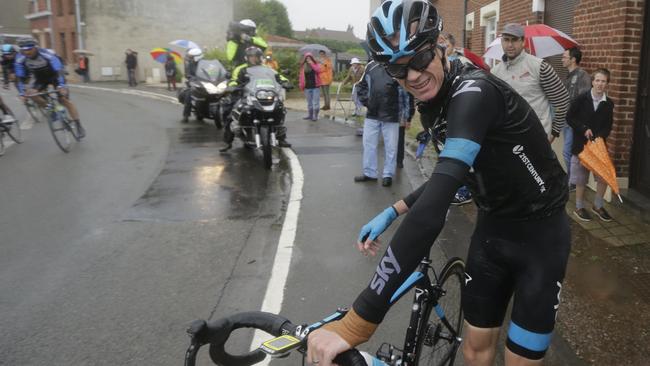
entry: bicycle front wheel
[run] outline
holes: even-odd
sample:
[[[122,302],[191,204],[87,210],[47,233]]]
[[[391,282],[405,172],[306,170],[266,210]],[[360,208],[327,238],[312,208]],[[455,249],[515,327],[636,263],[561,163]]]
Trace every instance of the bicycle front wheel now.
[[[420,341],[421,343],[418,354],[418,365],[437,366],[449,366],[453,365],[462,340],[463,315],[461,305],[461,292],[465,282],[464,262],[456,257],[447,263],[440,274],[438,286],[443,291],[438,301],[438,305],[429,311],[425,334]]]
[[[69,122],[64,119],[61,115],[57,113],[53,113],[49,118],[49,126],[53,137],[57,145],[63,152],[67,153],[69,152],[74,139]]]
[[[20,127],[20,122],[12,113],[13,121],[5,124],[7,128],[6,132],[9,137],[15,142],[19,144],[23,142],[21,126]]]

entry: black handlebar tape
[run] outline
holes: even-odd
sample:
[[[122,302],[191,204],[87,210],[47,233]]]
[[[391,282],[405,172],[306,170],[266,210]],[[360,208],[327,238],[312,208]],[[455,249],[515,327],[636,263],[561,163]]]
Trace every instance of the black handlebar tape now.
[[[252,365],[257,363],[264,359],[266,355],[261,350],[257,350],[241,355],[232,355],[226,352],[225,345],[231,333],[236,330],[242,328],[252,328],[262,330],[274,336],[278,336],[284,333],[293,333],[296,327],[287,319],[281,316],[274,314],[262,312],[243,312],[207,323],[203,321],[196,321],[191,325],[190,332],[193,336],[195,340],[202,344],[210,343],[209,353],[212,360],[215,364],[223,366],[239,366]]]
[[[368,366],[364,358],[359,351],[355,349],[352,349],[338,355],[333,361],[335,363],[341,366]]]

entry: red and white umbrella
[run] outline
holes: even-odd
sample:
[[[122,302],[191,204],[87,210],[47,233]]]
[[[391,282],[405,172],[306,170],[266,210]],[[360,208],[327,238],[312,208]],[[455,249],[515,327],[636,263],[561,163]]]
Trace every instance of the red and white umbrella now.
[[[561,54],[568,49],[579,46],[579,43],[566,34],[545,24],[529,25],[524,27],[525,37],[524,35],[525,48],[529,50],[531,54],[541,58]],[[485,58],[501,59],[503,52],[500,36],[488,46],[484,55]]]

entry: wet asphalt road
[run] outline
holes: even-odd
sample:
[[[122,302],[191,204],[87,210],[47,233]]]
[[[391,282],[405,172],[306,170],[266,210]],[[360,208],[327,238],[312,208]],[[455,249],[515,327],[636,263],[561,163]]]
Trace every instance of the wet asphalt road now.
[[[259,157],[238,145],[227,154],[219,154],[221,135],[213,126],[194,122],[184,126],[177,121],[181,106],[135,96],[75,89],[73,94],[88,131],[88,137],[67,155],[57,149],[45,125],[36,125],[24,132],[25,144],[11,147],[0,161],[0,365],[180,365],[188,342],[184,329],[194,318],[213,319],[240,311],[260,310],[273,261],[291,184],[288,162],[278,157],[272,171],[263,171]],[[352,178],[361,171],[361,141],[351,128],[327,121],[304,122],[296,112],[288,114],[289,138],[304,170],[305,181],[295,243],[281,314],[298,323],[311,323],[342,306],[349,306],[370,279],[378,259],[361,257],[352,246],[360,227],[376,214],[423,182],[413,162],[408,158],[389,189],[378,183],[353,184]],[[460,209],[451,208],[448,224],[430,255],[439,269],[449,256],[465,256],[472,223]],[[412,298],[409,294],[393,307],[374,338],[361,348],[373,353],[383,341],[401,348]],[[234,335],[231,349],[242,350],[248,346],[247,332]],[[297,354],[271,363],[275,365],[300,365]],[[12,98],[8,102],[20,116],[23,112]],[[396,222],[383,237],[390,238],[397,226]],[[207,352],[201,353],[200,364],[207,365]]]

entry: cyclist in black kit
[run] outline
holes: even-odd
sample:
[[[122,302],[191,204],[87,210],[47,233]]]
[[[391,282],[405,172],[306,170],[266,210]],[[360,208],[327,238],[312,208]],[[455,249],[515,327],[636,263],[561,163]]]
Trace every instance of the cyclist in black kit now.
[[[385,66],[389,74],[419,100],[423,123],[432,131],[446,131],[446,136],[437,136],[446,142],[430,180],[421,187],[380,214],[361,229],[358,245],[362,252],[375,254],[378,249],[377,237],[401,214],[408,213],[392,239],[369,285],[354,302],[352,310],[341,320],[311,334],[309,338],[308,362],[329,366],[334,355],[368,340],[391,306],[390,299],[429,251],[444,224],[447,211],[457,189],[466,182],[478,206],[478,218],[468,253],[465,284],[462,295],[462,305],[466,320],[463,350],[466,365],[492,365],[494,361],[498,336],[510,298],[514,297],[505,355],[506,365],[535,365],[541,363],[551,339],[570,247],[570,235],[568,219],[564,210],[568,195],[566,176],[551,148],[541,123],[527,102],[505,83],[475,67],[462,65],[459,61],[447,62],[443,50],[435,43],[443,24],[434,6],[428,0],[387,0],[376,10],[368,26],[367,38],[374,59]]]

